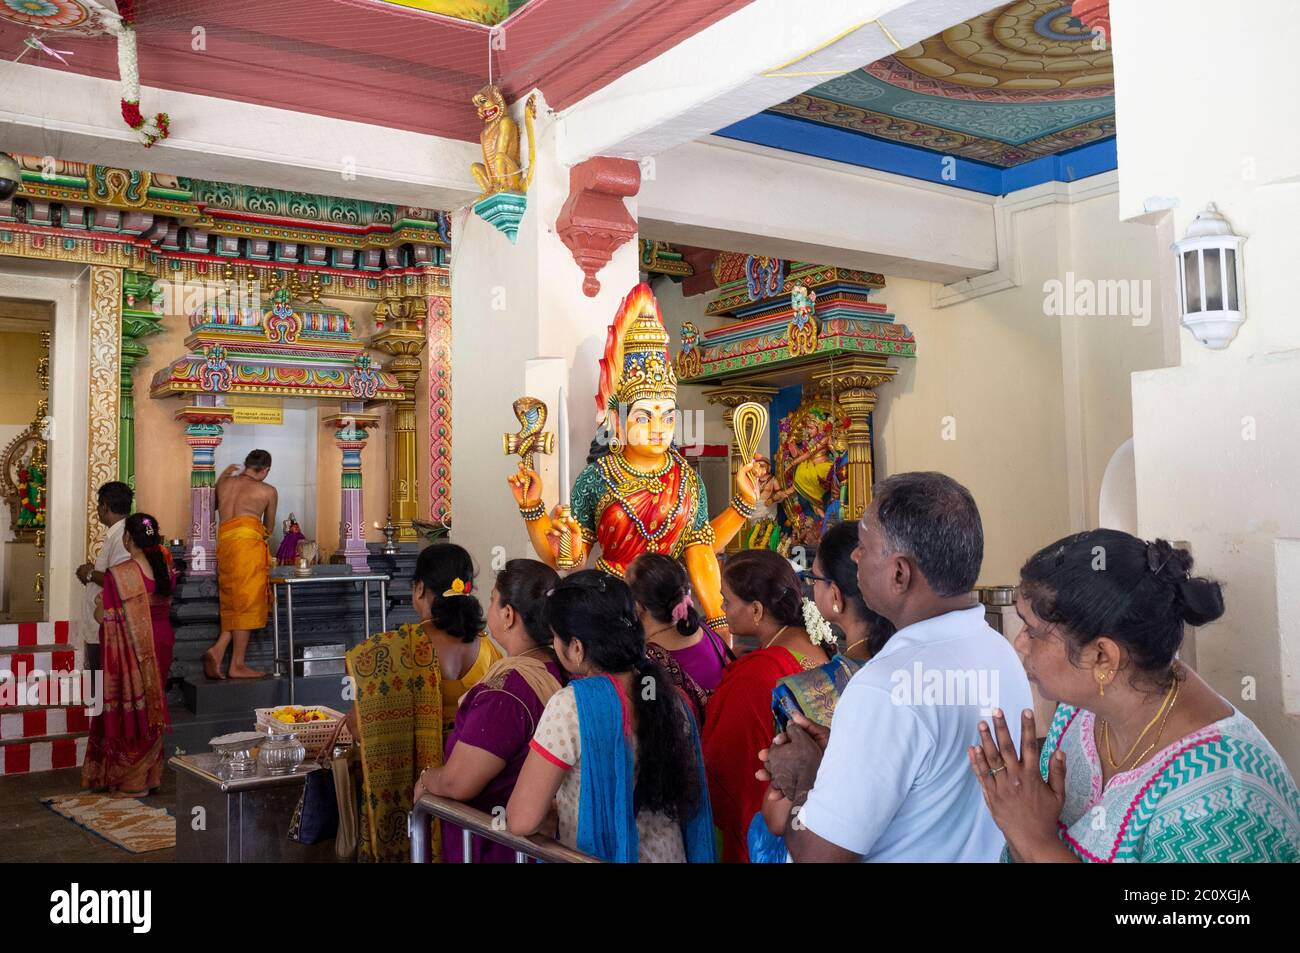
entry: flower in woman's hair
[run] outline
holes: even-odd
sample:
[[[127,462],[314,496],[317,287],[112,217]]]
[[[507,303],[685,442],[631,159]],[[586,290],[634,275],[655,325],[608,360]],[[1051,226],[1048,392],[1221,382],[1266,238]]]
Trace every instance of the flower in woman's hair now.
[[[472,583],[461,579],[457,576],[453,581],[449,589],[443,593],[443,597],[450,597],[464,595],[468,595],[471,593]]]
[[[831,626],[824,618],[813,601],[804,598],[803,608],[804,627],[808,634],[811,641],[815,644],[831,644],[835,639]]]

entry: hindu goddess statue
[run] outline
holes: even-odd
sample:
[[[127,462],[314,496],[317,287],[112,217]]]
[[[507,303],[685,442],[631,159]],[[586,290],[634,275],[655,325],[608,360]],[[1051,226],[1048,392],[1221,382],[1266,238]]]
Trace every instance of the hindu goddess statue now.
[[[594,543],[601,547],[595,567],[622,577],[631,561],[644,552],[663,553],[684,561],[703,614],[710,625],[726,634],[725,616],[722,611],[720,569],[717,555],[752,516],[756,494],[753,462],[748,462],[737,471],[735,488],[726,510],[710,520],[705,486],[673,443],[677,415],[675,370],[668,354],[668,338],[657,303],[648,285],[641,283],[626,296],[608,332],[596,399],[598,425],[608,437],[574,482],[571,513],[558,506],[549,517],[541,500],[541,480],[522,463],[508,480],[539,558],[555,567],[561,549],[572,556],[562,568],[582,568]]]

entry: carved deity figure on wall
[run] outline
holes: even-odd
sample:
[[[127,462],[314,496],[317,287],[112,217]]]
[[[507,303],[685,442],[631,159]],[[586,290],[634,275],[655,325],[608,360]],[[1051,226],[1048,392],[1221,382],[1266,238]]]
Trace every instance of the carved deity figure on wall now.
[[[480,135],[483,163],[472,163],[471,171],[482,191],[478,198],[502,192],[525,193],[531,182],[535,160],[535,146],[533,124],[536,113],[536,98],[534,93],[526,102],[524,112],[529,151],[529,164],[526,173],[521,165],[520,132],[517,122],[509,115],[503,95],[498,87],[489,84],[471,98],[477,115],[485,123]]]
[[[849,422],[842,412],[827,399],[819,398],[805,402],[781,421],[778,428],[779,442],[776,458],[777,481],[790,493],[784,504],[794,539],[815,546],[825,525],[840,518],[847,453],[846,435]]]

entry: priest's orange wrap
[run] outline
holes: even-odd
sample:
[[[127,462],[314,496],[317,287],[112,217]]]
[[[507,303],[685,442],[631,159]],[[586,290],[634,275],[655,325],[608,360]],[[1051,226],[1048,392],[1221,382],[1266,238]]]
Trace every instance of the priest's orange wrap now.
[[[260,629],[266,625],[269,613],[271,556],[267,542],[269,532],[261,521],[251,516],[241,516],[220,523],[217,545],[217,564],[221,625],[223,631]]]

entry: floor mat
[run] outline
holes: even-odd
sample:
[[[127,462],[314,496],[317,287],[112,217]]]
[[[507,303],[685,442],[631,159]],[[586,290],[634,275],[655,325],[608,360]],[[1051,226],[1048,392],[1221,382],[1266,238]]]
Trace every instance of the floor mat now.
[[[115,799],[102,794],[77,794],[40,798],[41,803],[57,813],[130,853],[142,853],[176,847],[176,819],[164,809],[150,806],[137,799]]]

